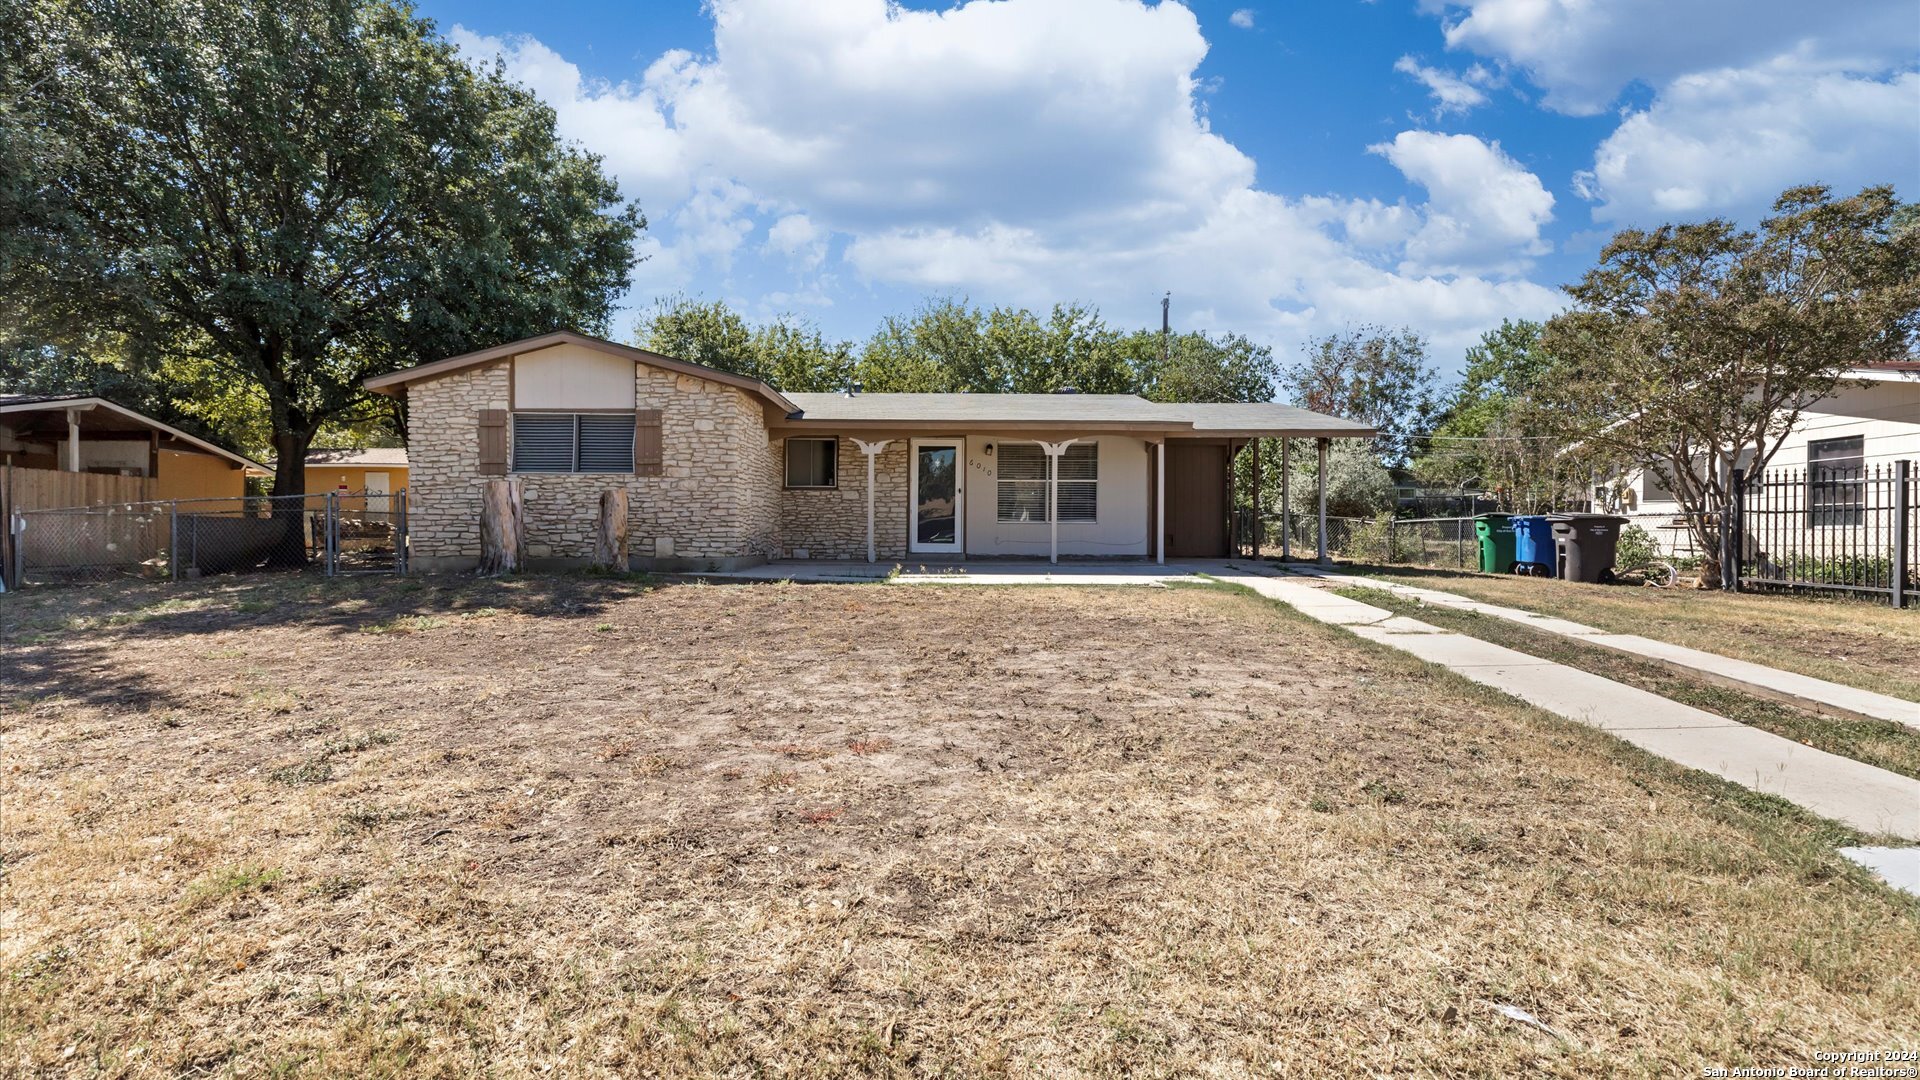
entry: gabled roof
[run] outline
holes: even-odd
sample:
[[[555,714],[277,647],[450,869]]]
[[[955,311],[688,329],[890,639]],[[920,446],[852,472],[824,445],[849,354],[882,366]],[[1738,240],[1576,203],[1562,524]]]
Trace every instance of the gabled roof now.
[[[395,394],[410,383],[443,375],[466,368],[496,362],[513,356],[563,344],[571,344],[603,352],[661,369],[694,376],[754,393],[782,412],[792,412],[795,406],[789,399],[759,380],[566,330],[559,331],[511,342],[362,380],[364,388],[378,393]]]
[[[1195,436],[1360,438],[1376,434],[1371,426],[1276,403],[1157,403],[1133,394],[865,393],[782,393],[761,381],[648,351],[562,330],[366,379],[362,385],[379,393],[399,393],[407,384],[562,344],[583,346],[661,369],[683,373],[753,392],[785,416],[785,427],[908,428],[952,427],[1018,429],[1070,426],[1086,431],[1146,431]]]
[[[0,394],[0,415],[15,415],[76,409],[88,410],[103,409],[135,425],[159,431],[176,441],[186,443],[201,452],[220,457],[239,467],[270,475],[272,470],[261,464],[216,444],[189,434],[128,407],[98,396],[85,394],[49,395]]]

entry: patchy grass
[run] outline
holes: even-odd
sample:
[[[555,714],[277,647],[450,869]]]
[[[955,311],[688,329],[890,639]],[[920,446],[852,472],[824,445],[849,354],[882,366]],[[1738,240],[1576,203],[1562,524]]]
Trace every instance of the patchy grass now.
[[[38,592],[0,601],[0,623],[45,639],[10,645],[0,679],[5,888],[0,906],[0,1060],[22,1075],[1295,1075],[1674,1075],[1706,1066],[1805,1064],[1812,1048],[1906,1046],[1920,1011],[1920,910],[1832,852],[1847,832],[1771,799],[1684,770],[1256,598],[1217,589],[913,589],[878,586],[668,586],[562,575],[499,581],[207,582],[181,590],[219,603],[74,633]],[[137,586],[61,594],[92,618],[159,598]],[[442,620],[430,633],[361,633],[361,627],[418,617]],[[272,774],[319,757],[329,775],[293,785]],[[245,707],[258,688],[285,693],[272,710]]]
[[[1920,702],[1920,609],[1895,610],[1883,604],[1844,598],[1618,586],[1606,587],[1544,579],[1396,567],[1355,566],[1352,571],[1392,581],[1444,590],[1485,601],[1575,620],[1607,630],[1672,642]]]
[[[1423,605],[1383,589],[1355,587],[1334,590],[1339,595],[1589,672],[1824,750],[1905,775],[1920,778],[1920,731],[1894,722],[1827,716],[1709,682],[1663,664],[1494,617],[1435,605]]]

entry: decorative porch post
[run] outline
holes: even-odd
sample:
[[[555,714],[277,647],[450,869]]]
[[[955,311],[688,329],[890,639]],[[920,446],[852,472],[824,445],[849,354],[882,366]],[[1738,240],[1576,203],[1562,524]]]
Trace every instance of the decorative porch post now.
[[[1321,437],[1317,441],[1318,468],[1316,478],[1316,488],[1318,523],[1317,562],[1324,564],[1328,562],[1326,484],[1327,459],[1330,442],[1329,438]]]
[[[892,440],[882,440],[874,442],[853,439],[866,458],[866,496],[867,560],[870,564],[876,562],[875,517],[875,492],[876,458]]]
[[[68,453],[67,472],[77,473],[82,471],[81,460],[81,431],[78,420],[78,410],[69,408],[65,411],[68,433]]]
[[[1061,442],[1053,443],[1036,440],[1048,458],[1048,515],[1050,527],[1050,562],[1057,564],[1058,560],[1057,542],[1058,538],[1057,500],[1058,465],[1060,458],[1068,447],[1079,440],[1069,439]]]
[[[1280,439],[1281,449],[1281,522],[1282,528],[1281,557],[1283,561],[1291,560],[1290,541],[1290,439],[1283,437]]]
[[[1157,445],[1156,464],[1156,497],[1155,548],[1158,564],[1164,565],[1166,561],[1165,507],[1166,503],[1165,488],[1166,440],[1163,435]]]

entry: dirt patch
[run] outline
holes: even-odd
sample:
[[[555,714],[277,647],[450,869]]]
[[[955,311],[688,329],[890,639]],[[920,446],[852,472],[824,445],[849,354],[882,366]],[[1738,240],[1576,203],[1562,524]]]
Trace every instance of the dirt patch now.
[[[685,585],[532,577],[517,581],[238,582],[26,595],[0,613],[6,634],[5,926],[0,952],[0,1057],[24,1072],[386,1074],[1104,1073],[1262,1075],[1298,1070],[1579,1073],[1797,1061],[1813,1047],[1899,1045],[1920,1007],[1918,912],[1831,855],[1819,824],[1714,787],[1256,600],[1215,590]],[[1569,1036],[1564,1043],[1499,1015],[1494,1004],[1518,1005]]]

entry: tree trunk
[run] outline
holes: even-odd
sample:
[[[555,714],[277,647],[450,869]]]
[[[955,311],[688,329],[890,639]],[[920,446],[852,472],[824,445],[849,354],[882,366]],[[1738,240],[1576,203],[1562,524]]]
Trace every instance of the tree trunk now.
[[[604,491],[600,499],[599,517],[593,563],[595,567],[624,573],[629,568],[628,555],[628,493],[624,488]]]
[[[482,552],[478,571],[483,576],[495,576],[517,572],[524,568],[524,514],[519,481],[508,478],[489,479],[482,489],[481,528]]]
[[[275,497],[270,503],[271,513],[283,522],[290,535],[300,541],[277,544],[266,564],[279,569],[306,565],[308,511],[320,511],[320,505],[307,505],[307,501],[296,497],[305,495],[305,461],[313,436],[311,431],[286,430],[274,432],[275,472],[271,494]]]

